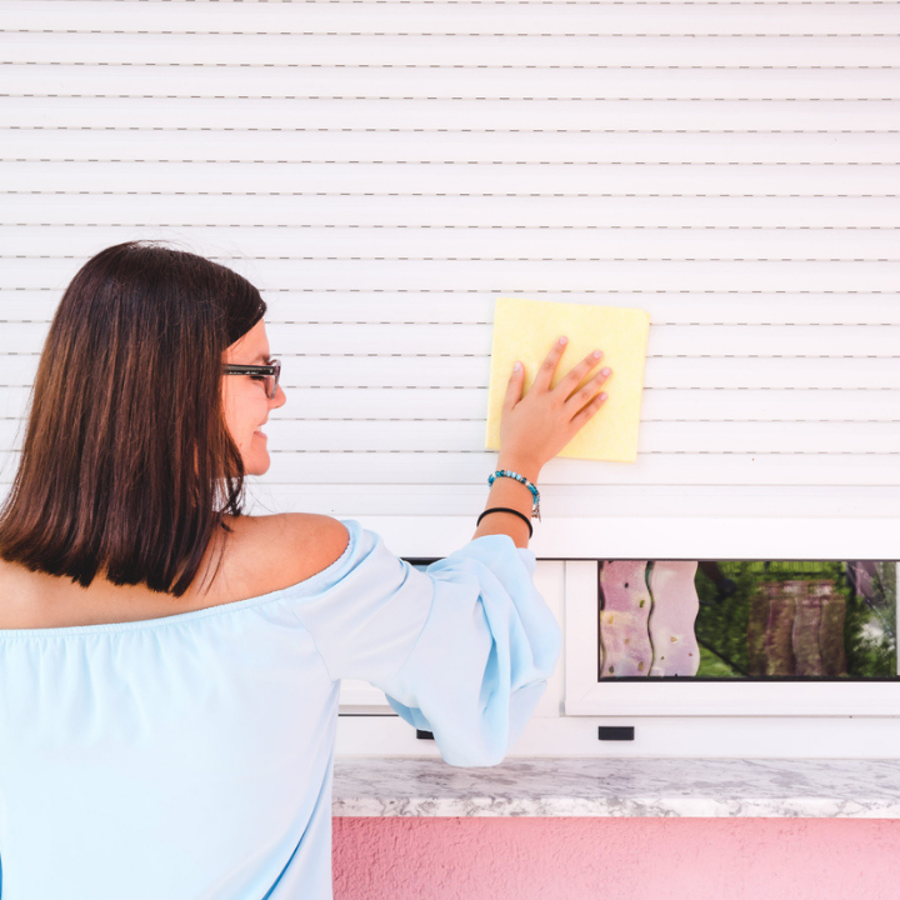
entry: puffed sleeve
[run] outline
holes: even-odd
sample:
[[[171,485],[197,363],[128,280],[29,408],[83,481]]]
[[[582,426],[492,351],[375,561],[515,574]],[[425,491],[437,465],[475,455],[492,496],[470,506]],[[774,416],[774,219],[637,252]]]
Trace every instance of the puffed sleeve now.
[[[517,549],[509,537],[502,535],[481,537],[421,572],[391,554],[378,537],[353,522],[345,522],[351,539],[342,559],[323,574],[324,583],[296,609],[299,620],[311,633],[332,678],[361,678],[384,690],[393,708],[410,724],[433,733],[444,760],[458,766],[492,765],[500,761],[524,728],[556,664],[560,646],[560,632],[554,617],[533,585],[534,557],[530,551]]]

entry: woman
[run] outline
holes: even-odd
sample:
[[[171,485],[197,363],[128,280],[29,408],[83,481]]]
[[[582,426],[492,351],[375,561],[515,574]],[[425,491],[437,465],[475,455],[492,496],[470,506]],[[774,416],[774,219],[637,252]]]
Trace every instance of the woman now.
[[[243,476],[268,470],[265,419],[285,402],[263,324],[265,305],[252,284],[199,256],[132,242],[104,250],[82,267],[63,297],[42,354],[20,466],[0,523],[0,888],[2,898],[330,898],[330,790],[339,679],[363,677],[384,690],[404,719],[433,731],[445,759],[460,766],[497,763],[523,727],[558,656],[559,629],[530,582],[534,556],[524,551],[531,531],[532,489],[543,466],[602,405],[605,370],[574,392],[600,359],[587,358],[549,390],[565,341],[555,344],[527,396],[522,396],[524,370],[518,364],[508,383],[498,469],[519,474],[496,476],[473,543],[420,573],[390,554],[379,539],[353,523],[304,514],[240,516]]]

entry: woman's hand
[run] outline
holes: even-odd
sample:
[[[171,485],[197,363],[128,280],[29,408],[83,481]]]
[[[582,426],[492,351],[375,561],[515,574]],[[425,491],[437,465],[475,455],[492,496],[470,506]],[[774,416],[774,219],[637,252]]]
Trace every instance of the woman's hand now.
[[[535,482],[542,466],[560,452],[583,426],[598,412],[608,395],[599,391],[612,372],[606,367],[599,371],[581,389],[575,390],[590,371],[600,364],[604,354],[597,350],[579,363],[552,390],[550,386],[568,341],[564,336],[556,341],[540,368],[528,393],[522,397],[525,375],[524,366],[517,361],[509,381],[502,409],[500,433],[501,445],[499,467],[514,469]]]

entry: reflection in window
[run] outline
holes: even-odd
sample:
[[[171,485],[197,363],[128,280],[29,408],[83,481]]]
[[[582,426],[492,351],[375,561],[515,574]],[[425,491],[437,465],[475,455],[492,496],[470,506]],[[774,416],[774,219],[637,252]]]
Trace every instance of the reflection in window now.
[[[858,561],[791,562],[777,561],[605,561],[599,567],[600,678],[689,677],[711,679],[865,679],[897,677],[896,616],[897,563]]]

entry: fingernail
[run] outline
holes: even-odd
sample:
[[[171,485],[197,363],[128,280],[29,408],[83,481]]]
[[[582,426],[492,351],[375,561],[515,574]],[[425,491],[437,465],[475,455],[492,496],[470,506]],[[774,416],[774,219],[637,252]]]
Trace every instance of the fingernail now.
[[[565,336],[561,336],[558,341],[559,345],[564,345],[568,343],[568,338]]]
[[[520,361],[516,361],[513,368],[515,372],[520,372],[522,368],[522,364]]]
[[[599,350],[595,350],[592,355],[595,359],[599,360],[603,357],[603,353]]]
[[[605,401],[608,397],[609,396],[605,393],[601,393],[599,396],[601,401]]]
[[[606,377],[607,377],[611,374],[612,370],[609,368],[605,368],[601,370],[601,374]]]

